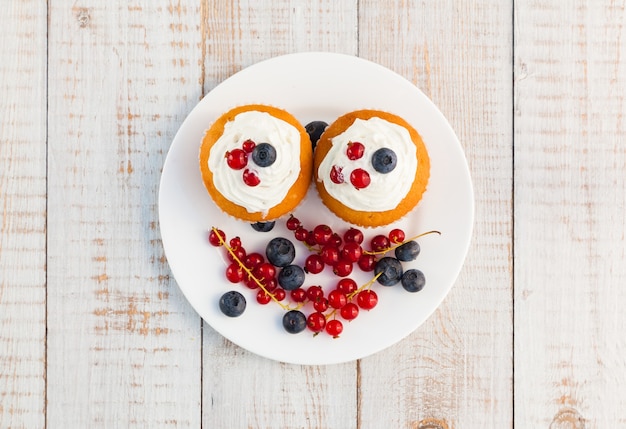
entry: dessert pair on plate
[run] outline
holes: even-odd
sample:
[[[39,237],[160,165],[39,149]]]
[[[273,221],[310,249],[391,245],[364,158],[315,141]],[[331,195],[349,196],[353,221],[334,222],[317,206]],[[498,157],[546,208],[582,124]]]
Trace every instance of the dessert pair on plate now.
[[[251,222],[269,222],[293,211],[306,195],[311,181],[315,183],[319,195],[324,204],[337,216],[354,225],[372,227],[387,225],[401,218],[414,208],[421,199],[426,188],[430,173],[430,160],[425,146],[418,132],[401,117],[387,112],[372,110],[358,110],[343,115],[326,127],[317,142],[313,142],[303,125],[288,111],[266,105],[244,105],[230,110],[219,117],[203,136],[200,152],[200,168],[204,184],[215,203],[225,212],[240,220]]]

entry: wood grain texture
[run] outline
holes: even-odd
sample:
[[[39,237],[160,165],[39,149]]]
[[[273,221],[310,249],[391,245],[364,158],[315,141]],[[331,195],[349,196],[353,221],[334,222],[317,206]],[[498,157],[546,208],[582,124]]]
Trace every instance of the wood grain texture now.
[[[511,238],[512,176],[511,59],[512,29],[511,2],[484,0],[472,1],[409,2],[399,1],[360,1],[360,56],[376,61],[394,70],[415,83],[439,106],[457,132],[468,159],[475,189],[476,217],[473,242],[464,268],[449,296],[431,318],[410,337],[386,351],[362,360],[359,373],[359,426],[365,428],[399,427],[406,428],[503,428],[512,426],[512,245]]]
[[[626,133],[624,124],[626,85],[626,46],[623,39],[626,22],[626,3],[622,1],[578,1],[565,3],[555,1],[515,1],[515,268],[515,415],[518,428],[626,428],[626,361],[624,357],[626,320],[625,304],[626,257]]]
[[[256,427],[261,428],[333,428],[344,429],[356,427],[357,400],[356,391],[356,364],[311,367],[281,364],[255,356],[225,340],[209,327],[205,325],[203,363],[203,427],[230,428]],[[256,62],[278,55],[299,51],[333,51],[356,55],[357,39],[357,12],[356,1],[337,2],[330,0],[303,2],[292,0],[273,1],[271,8],[267,3],[247,1],[227,1],[203,2],[204,90],[208,91],[233,73]]]
[[[45,1],[12,1],[0,8],[0,19],[3,35],[0,41],[0,163],[0,428],[43,427],[45,420],[46,251],[46,22],[47,10]]]
[[[201,322],[176,287],[163,253],[158,229],[157,198],[160,173],[169,145],[183,119],[199,99],[199,13],[196,1],[162,2],[87,1],[73,2],[54,0],[50,2],[49,77],[49,125],[48,356],[48,427],[90,427],[94,428],[129,427],[200,427]]]

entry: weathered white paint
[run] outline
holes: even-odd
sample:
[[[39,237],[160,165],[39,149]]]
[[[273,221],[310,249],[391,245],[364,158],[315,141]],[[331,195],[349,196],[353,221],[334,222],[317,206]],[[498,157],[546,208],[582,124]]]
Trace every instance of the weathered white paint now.
[[[47,427],[180,427],[199,428],[201,417],[201,323],[180,292],[172,278],[161,246],[158,224],[157,201],[160,172],[169,146],[179,125],[200,97],[199,7],[196,2],[50,1],[49,56],[48,284]]]
[[[626,345],[625,283],[626,279],[626,133],[624,125],[626,86],[626,46],[623,42],[626,14],[624,1],[604,1],[548,2],[515,2],[515,281],[515,415],[518,428],[626,428],[626,359],[623,351]]]
[[[0,20],[3,34],[0,40],[0,427],[43,427],[45,422],[46,292],[46,81],[46,1],[11,1],[0,8]]]

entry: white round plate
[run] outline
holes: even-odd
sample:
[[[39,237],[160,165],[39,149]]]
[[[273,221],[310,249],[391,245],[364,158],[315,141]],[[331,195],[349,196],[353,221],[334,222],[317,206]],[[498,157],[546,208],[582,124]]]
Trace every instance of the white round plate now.
[[[254,353],[277,361],[299,364],[327,364],[344,362],[362,358],[395,344],[419,327],[435,310],[447,294],[458,276],[469,246],[473,226],[474,200],[469,170],[459,141],[443,115],[421,91],[401,76],[377,64],[351,56],[329,53],[301,53],[282,56],[258,63],[233,75],[207,94],[186,118],[173,141],[163,168],[159,197],[160,228],[165,252],[173,274],[179,286],[194,308],[209,325],[229,340]],[[223,230],[229,238],[240,236],[246,251],[264,253],[266,243],[273,237],[284,236],[296,243],[296,263],[302,266],[308,252],[286,228],[282,219],[270,233],[255,232],[248,223],[238,221],[222,213],[215,205],[204,188],[198,165],[199,146],[205,131],[218,116],[234,106],[250,103],[270,104],[288,110],[304,124],[314,120],[322,120],[329,123],[342,114],[358,109],[369,108],[392,112],[406,119],[423,137],[431,158],[431,177],[424,198],[412,212],[400,221],[386,227],[365,230],[366,241],[378,233],[386,233],[396,227],[404,229],[407,237],[431,230],[439,230],[441,235],[431,234],[419,239],[421,253],[414,262],[404,263],[405,269],[414,267],[424,271],[427,286],[418,293],[407,293],[401,286],[385,287],[375,283],[373,287],[379,298],[378,305],[370,311],[362,310],[354,322],[344,322],[344,332],[336,340],[324,332],[315,336],[308,330],[296,335],[287,333],[282,327],[283,310],[275,302],[262,306],[255,301],[255,292],[240,284],[232,284],[225,277],[225,249],[212,247],[207,240],[207,232],[213,225]],[[312,185],[305,200],[294,213],[308,229],[325,222],[340,234],[350,226],[325,209]],[[228,290],[238,290],[247,297],[247,308],[241,317],[229,318],[221,313],[218,303],[220,296]],[[327,266],[321,274],[307,275],[305,286],[320,284],[329,292],[338,280]],[[372,278],[372,273],[363,273],[357,268],[352,276],[360,285]],[[308,303],[304,311],[308,314],[311,310]]]

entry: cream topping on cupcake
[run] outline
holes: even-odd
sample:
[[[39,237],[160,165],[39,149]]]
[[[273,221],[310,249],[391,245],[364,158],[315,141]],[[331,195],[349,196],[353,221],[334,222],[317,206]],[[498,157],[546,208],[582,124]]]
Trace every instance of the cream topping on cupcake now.
[[[332,146],[318,167],[318,181],[322,181],[326,190],[332,197],[353,210],[373,212],[392,210],[403,200],[411,188],[418,166],[416,147],[406,128],[377,117],[365,120],[356,119],[351,126],[331,140]],[[373,155],[380,150],[388,154],[390,149],[396,158],[394,167],[383,172],[373,166]],[[354,143],[359,143],[363,146],[355,150]]]
[[[214,187],[228,200],[243,207],[250,213],[267,213],[269,209],[279,204],[287,195],[289,190],[296,181],[300,171],[300,134],[297,128],[288,123],[265,112],[247,111],[238,114],[224,126],[224,132],[211,148],[208,160],[208,168],[212,172]],[[261,166],[255,162],[251,152],[247,152],[244,167],[232,168],[227,161],[229,152],[243,150],[244,144],[249,139],[257,146],[263,143],[269,143],[275,151],[275,159],[268,166]]]

